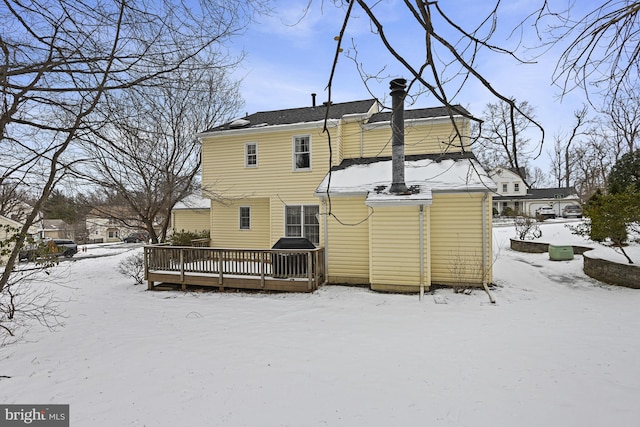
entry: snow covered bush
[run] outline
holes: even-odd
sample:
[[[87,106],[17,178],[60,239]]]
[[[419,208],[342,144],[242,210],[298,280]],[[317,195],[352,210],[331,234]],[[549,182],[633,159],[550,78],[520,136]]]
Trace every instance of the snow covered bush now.
[[[137,253],[130,256],[121,261],[118,265],[118,272],[124,276],[129,277],[135,280],[135,285],[142,284],[144,279],[144,258],[142,253]]]
[[[514,221],[516,233],[516,237],[520,240],[524,240],[529,239],[531,240],[542,237],[542,233],[539,227],[538,223],[536,219],[530,216],[526,215],[514,217]]]

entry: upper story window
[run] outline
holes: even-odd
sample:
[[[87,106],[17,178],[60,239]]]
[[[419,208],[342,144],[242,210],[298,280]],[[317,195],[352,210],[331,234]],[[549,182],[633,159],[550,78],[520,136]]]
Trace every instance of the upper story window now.
[[[250,230],[251,224],[250,207],[244,206],[243,206],[239,208],[239,228],[242,230]]]
[[[508,185],[507,183],[503,183],[502,186],[502,191],[503,193],[507,193],[508,191]]]
[[[245,143],[245,167],[249,168],[256,167],[258,163],[257,156],[258,156],[257,149],[257,143]]]
[[[310,136],[306,135],[307,136],[295,136],[293,142],[293,170],[311,170],[311,145]]]
[[[520,188],[519,183],[514,183],[514,192],[519,192],[520,190]]]

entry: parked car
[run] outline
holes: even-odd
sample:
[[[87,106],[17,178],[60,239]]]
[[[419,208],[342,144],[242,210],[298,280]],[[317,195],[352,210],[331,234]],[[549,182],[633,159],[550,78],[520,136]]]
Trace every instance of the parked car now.
[[[146,242],[149,240],[149,236],[147,233],[141,232],[137,232],[129,234],[122,240],[126,243],[133,243]]]
[[[554,219],[556,218],[556,214],[553,208],[549,205],[539,207],[535,212],[537,218],[541,220],[548,219]]]
[[[578,205],[568,205],[563,208],[562,213],[562,217],[565,218],[575,217],[578,218],[582,218],[582,210],[580,206]]]
[[[31,261],[43,256],[63,256],[66,258],[72,258],[78,251],[77,244],[73,240],[67,239],[47,239],[35,245],[26,246],[20,251],[19,258],[21,260],[26,259]]]

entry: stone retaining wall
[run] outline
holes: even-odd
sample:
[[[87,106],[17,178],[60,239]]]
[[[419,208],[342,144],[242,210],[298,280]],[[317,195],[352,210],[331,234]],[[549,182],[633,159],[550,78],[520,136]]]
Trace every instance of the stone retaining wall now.
[[[597,280],[613,285],[623,286],[636,289],[640,289],[640,267],[634,264],[622,264],[596,258],[590,258],[587,253],[584,257],[583,271],[589,276]]]
[[[548,248],[549,244],[547,243],[531,241],[519,240],[512,238],[510,246],[512,250],[528,253],[543,253],[548,252]],[[582,254],[587,251],[591,250],[594,248],[572,245],[574,254]]]
[[[613,262],[596,258],[590,258],[587,254],[583,258],[583,271],[590,277],[608,284],[640,289],[640,267],[634,264],[625,264]],[[541,253],[548,252],[548,243],[518,240],[511,238],[511,250],[528,253]],[[572,245],[574,254],[582,254],[593,249],[589,247],[577,246]]]

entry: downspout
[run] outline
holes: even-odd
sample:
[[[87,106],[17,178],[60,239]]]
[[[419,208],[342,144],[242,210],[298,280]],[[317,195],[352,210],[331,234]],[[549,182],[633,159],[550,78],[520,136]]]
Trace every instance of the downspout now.
[[[363,158],[364,156],[364,133],[363,124],[360,124],[360,158]]]
[[[419,299],[422,300],[424,296],[424,272],[425,268],[424,263],[424,205],[420,204],[419,209],[419,240],[420,266],[420,294]]]
[[[326,199],[322,196],[322,201],[324,213],[323,215],[324,219],[323,221],[324,229],[324,235],[323,239],[324,241],[324,264],[325,282],[328,282],[328,235],[328,209]]]
[[[482,285],[485,291],[488,295],[491,303],[495,303],[495,300],[488,287],[487,280],[486,281],[487,273],[487,263],[488,259],[487,248],[487,226],[486,203],[489,193],[485,191],[482,201]]]

